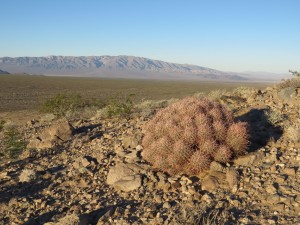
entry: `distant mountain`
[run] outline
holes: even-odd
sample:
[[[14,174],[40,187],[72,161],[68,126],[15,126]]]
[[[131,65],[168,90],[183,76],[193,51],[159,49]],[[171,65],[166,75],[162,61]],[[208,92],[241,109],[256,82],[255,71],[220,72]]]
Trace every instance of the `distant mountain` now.
[[[0,69],[0,74],[10,74],[8,72]]]
[[[46,57],[18,57],[14,58],[8,57],[4,57],[0,58],[0,67],[12,73],[26,73],[33,74],[56,75],[86,76],[99,77],[111,77],[132,78],[175,79],[173,78],[186,79],[197,79],[220,80],[247,80],[248,78],[233,73],[229,73],[195,65],[171,63],[167,62],[139,57],[127,56],[82,56],[78,57],[68,56],[50,56]]]

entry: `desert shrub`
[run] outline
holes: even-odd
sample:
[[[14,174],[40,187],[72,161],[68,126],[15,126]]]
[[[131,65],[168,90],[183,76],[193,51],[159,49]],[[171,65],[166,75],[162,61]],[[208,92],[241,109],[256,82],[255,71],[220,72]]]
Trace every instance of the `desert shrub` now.
[[[0,119],[0,131],[2,131],[4,126],[5,122],[4,120]]]
[[[154,167],[172,175],[183,173],[190,175],[195,175],[209,167],[212,161],[217,161],[223,163],[230,161],[235,156],[245,154],[248,143],[247,123],[235,122],[231,113],[221,104],[205,99],[200,99],[193,97],[189,97],[175,103],[160,111],[145,125],[144,130],[145,134],[142,143],[144,148],[142,155],[145,160],[151,163]]]
[[[140,114],[141,115],[146,116],[150,116],[154,114],[156,110],[167,107],[169,105],[179,100],[175,98],[172,98],[168,100],[147,100],[143,101],[138,104],[134,105],[134,110]]]
[[[253,95],[257,93],[258,91],[259,90],[254,88],[248,87],[242,87],[244,86],[236,88],[231,92],[235,95],[246,99],[248,98],[248,97]]]
[[[275,126],[282,122],[285,118],[285,116],[278,112],[273,110],[266,110],[265,109],[264,114],[269,123],[273,125],[274,126]]]
[[[300,77],[300,72],[291,70],[288,71],[294,76],[299,77]]]
[[[57,116],[66,116],[67,114],[71,114],[81,109],[88,107],[94,106],[103,107],[104,104],[101,101],[84,99],[80,94],[76,94],[72,93],[70,94],[62,93],[64,94],[60,93],[54,96],[46,101],[42,106],[40,111],[46,113],[52,113]]]
[[[22,152],[26,147],[26,143],[23,139],[22,135],[21,134],[15,126],[9,126],[4,130],[3,141],[3,145],[4,145],[2,150],[0,153],[3,156],[9,158],[17,158]]]
[[[131,98],[131,95],[127,96],[123,96],[117,95],[108,100],[105,107],[99,110],[98,111],[97,113],[99,117],[103,117],[108,118],[116,116],[127,116],[131,114],[133,110],[133,102]]]
[[[179,208],[174,216],[174,220],[175,224],[182,225],[222,225],[227,224],[229,220],[229,216],[226,212],[226,210],[221,211],[220,209],[210,209],[204,204],[196,204],[192,206],[183,202],[179,203]]]
[[[214,90],[208,93],[207,98],[211,100],[218,100],[227,94],[227,91],[224,89],[216,89],[218,90]]]
[[[288,79],[278,84],[277,87],[279,90],[290,87],[297,88],[299,88],[300,86],[300,77],[294,77],[296,78]]]

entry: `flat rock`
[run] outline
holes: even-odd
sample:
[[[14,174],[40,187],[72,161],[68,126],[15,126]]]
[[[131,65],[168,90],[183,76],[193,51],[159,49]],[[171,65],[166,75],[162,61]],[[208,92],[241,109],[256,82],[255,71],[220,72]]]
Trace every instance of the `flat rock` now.
[[[130,176],[123,177],[123,178],[119,180],[114,183],[113,182],[113,186],[116,190],[120,190],[125,192],[129,192],[139,188],[142,184],[142,176],[140,175],[128,175]]]
[[[139,167],[138,167],[133,164],[132,164],[119,163],[112,167],[111,167],[108,173],[106,182],[108,183],[106,184],[112,185],[116,182],[124,178],[125,177],[135,175],[139,173],[140,172]]]

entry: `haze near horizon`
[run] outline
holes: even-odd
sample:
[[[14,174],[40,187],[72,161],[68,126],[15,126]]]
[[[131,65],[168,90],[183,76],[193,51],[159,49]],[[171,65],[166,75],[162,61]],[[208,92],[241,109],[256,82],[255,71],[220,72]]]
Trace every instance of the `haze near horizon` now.
[[[152,1],[98,1],[94,0],[80,1],[39,1],[35,0],[23,1],[11,0],[2,3],[2,12],[0,16],[0,24],[2,29],[0,47],[0,57],[37,56],[59,55],[72,56],[128,55],[150,58],[177,63],[198,65],[224,71],[240,72],[249,71],[261,71],[277,73],[288,73],[288,69],[299,70],[299,62],[300,43],[298,39],[300,34],[299,25],[300,18],[299,11],[300,2],[295,0],[283,1],[278,0],[252,1],[196,1],[192,0],[186,1],[172,0],[160,1],[156,0]]]

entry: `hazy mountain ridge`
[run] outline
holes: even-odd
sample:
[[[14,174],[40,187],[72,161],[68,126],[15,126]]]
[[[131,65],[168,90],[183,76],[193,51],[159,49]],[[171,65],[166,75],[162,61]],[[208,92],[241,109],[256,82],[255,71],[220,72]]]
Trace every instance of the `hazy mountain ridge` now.
[[[10,74],[8,72],[0,69],[0,74]]]
[[[152,78],[166,76],[166,77],[175,76],[183,78],[192,78],[190,77],[206,79],[244,80],[248,79],[233,73],[228,73],[200,66],[185,64],[179,64],[139,57],[127,56],[80,56],[76,57],[70,56],[48,56],[46,57],[4,57],[0,58],[0,68],[7,70],[11,73],[26,73],[52,75],[82,75],[97,76],[104,77],[117,76],[126,78],[131,76],[145,78]]]

